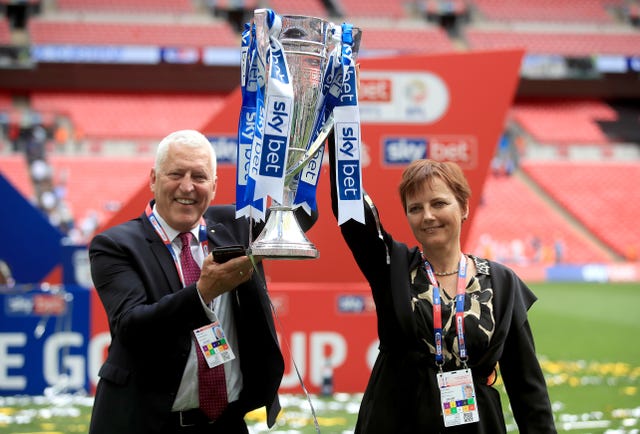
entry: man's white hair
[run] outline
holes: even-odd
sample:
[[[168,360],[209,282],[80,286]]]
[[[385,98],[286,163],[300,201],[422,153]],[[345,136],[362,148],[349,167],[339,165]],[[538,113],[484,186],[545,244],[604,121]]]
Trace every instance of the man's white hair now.
[[[173,144],[181,146],[196,148],[205,148],[210,151],[211,157],[212,172],[215,177],[217,171],[217,159],[215,151],[211,143],[200,131],[186,129],[184,130],[179,130],[171,133],[161,140],[157,147],[154,167],[157,172],[166,160],[168,154],[169,146]]]

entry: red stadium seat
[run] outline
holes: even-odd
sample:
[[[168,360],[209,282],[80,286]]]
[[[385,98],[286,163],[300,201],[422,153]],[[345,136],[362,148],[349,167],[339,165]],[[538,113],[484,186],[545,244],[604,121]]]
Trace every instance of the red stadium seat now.
[[[614,110],[604,102],[597,100],[569,100],[551,101],[547,100],[542,102],[518,102],[511,108],[511,114],[514,120],[533,138],[538,142],[545,144],[607,144],[611,141],[598,126],[596,121],[615,120],[616,114]],[[572,128],[567,128],[568,124]]]
[[[31,200],[34,196],[34,189],[30,178],[26,159],[23,155],[19,154],[13,155],[4,155],[0,157],[0,172],[13,186],[19,192],[28,200]]]
[[[559,162],[524,162],[523,168],[544,190],[596,236],[622,256],[627,256],[632,249],[640,249],[640,233],[637,229],[637,219],[640,212],[640,191],[637,187],[640,183],[640,165],[636,162]]]
[[[607,6],[624,4],[621,0],[529,0],[525,1],[519,0],[473,0],[472,2],[486,20],[499,21],[537,21],[565,23],[570,22],[614,23],[612,16],[607,11]]]
[[[474,28],[467,28],[466,37],[470,49],[485,49],[524,48],[528,54],[555,54],[569,56],[590,56],[600,54],[612,54],[632,56],[640,55],[640,33],[628,31],[606,32],[584,32],[551,30],[541,31],[493,30]]]
[[[133,139],[161,137],[168,131],[186,128],[200,129],[223,105],[224,96],[196,94],[183,95],[179,94],[146,94],[74,93],[34,92],[30,98],[34,110],[63,113],[70,117],[75,126],[80,127],[88,139],[123,138]]]
[[[489,176],[486,181],[481,202],[472,220],[468,239],[466,245],[466,251],[493,258],[508,263],[540,263],[548,265],[555,262],[553,248],[554,242],[561,241],[565,244],[563,263],[575,263],[607,262],[609,259],[605,251],[594,245],[578,231],[574,229],[564,216],[549,205],[516,176]],[[531,244],[534,237],[538,238],[541,247],[540,256],[536,261]],[[514,246],[520,246],[522,250],[514,249]]]
[[[321,0],[306,0],[302,2],[298,0],[268,0],[268,7],[274,10],[278,15],[301,15],[318,17],[323,18],[327,17],[328,13]]]
[[[356,24],[359,18],[388,18],[392,19],[407,18],[410,16],[405,8],[405,3],[401,1],[377,0],[339,0],[337,3],[341,9],[342,13]]]
[[[66,11],[105,12],[128,12],[147,13],[151,12],[172,13],[194,13],[195,9],[191,0],[111,0],[107,1],[101,0],[56,0],[56,5],[59,10]]]
[[[90,213],[95,211],[101,223],[111,217],[119,208],[123,204],[145,184],[149,182],[148,174],[153,164],[153,156],[137,157],[82,157],[52,156],[49,161],[56,173],[66,172],[66,200],[71,206],[76,222],[80,221]]]
[[[228,23],[223,21],[205,24],[153,23],[146,23],[142,21],[136,23],[126,22],[101,22],[30,19],[28,27],[32,43],[37,44],[70,44],[93,45],[135,45],[203,47],[208,46],[239,47],[239,37]]]
[[[363,26],[363,33],[361,43],[360,50],[379,51],[392,51],[395,53],[408,53],[419,54],[455,51],[455,47],[447,35],[445,31],[438,27],[433,27],[405,28],[401,27],[397,28]]]
[[[7,45],[11,44],[12,41],[11,32],[8,20],[3,17],[1,18],[0,19],[0,45]]]

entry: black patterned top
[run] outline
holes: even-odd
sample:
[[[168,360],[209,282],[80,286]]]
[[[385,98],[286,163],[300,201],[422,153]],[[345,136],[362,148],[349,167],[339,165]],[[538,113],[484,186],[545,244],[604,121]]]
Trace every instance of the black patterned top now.
[[[494,292],[491,286],[490,269],[487,260],[468,255],[474,262],[477,271],[475,276],[471,277],[466,288],[466,293],[464,306],[465,328],[465,340],[469,357],[473,359],[474,354],[484,354],[489,345],[495,329],[494,306]],[[424,265],[420,264],[411,271],[411,305],[416,318],[418,334],[431,353],[435,354],[433,322],[433,287],[429,281]],[[457,341],[458,340],[454,322],[455,314],[455,299],[448,296],[446,292],[441,290],[442,323],[443,333],[443,355],[446,367],[454,359],[456,368],[461,366]]]

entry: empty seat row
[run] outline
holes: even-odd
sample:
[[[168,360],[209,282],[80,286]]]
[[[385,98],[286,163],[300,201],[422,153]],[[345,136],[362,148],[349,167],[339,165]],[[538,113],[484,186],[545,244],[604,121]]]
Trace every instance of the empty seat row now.
[[[29,21],[28,28],[32,43],[37,44],[128,45],[179,46],[201,47],[210,46],[239,47],[239,37],[228,23],[222,21],[206,24],[154,23],[137,22],[139,23],[52,20],[35,18]]]

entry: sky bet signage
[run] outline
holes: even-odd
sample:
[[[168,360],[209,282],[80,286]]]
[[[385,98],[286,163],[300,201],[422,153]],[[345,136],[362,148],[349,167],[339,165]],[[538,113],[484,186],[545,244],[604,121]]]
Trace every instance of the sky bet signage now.
[[[405,166],[416,159],[429,158],[439,161],[454,161],[464,169],[475,169],[478,164],[478,144],[475,136],[463,135],[447,135],[435,136],[425,137],[382,137],[383,164],[387,166]]]
[[[454,161],[462,167],[473,191],[470,201],[470,218],[482,197],[483,186],[517,88],[524,50],[516,49],[449,53],[415,56],[373,57],[360,58],[360,77],[358,93],[362,160],[362,185],[376,205],[386,230],[399,239],[413,239],[413,234],[406,224],[406,217],[399,201],[396,188],[401,178],[402,170],[414,159],[426,157],[441,161]],[[362,282],[362,275],[336,226],[336,219],[320,217],[308,235],[321,254],[315,261],[296,261],[295,267],[288,261],[270,261],[266,267],[271,282],[307,282],[311,276],[321,282]],[[219,110],[201,129],[208,137],[237,136],[238,120],[242,105],[242,96],[239,88],[226,99],[224,110]],[[331,208],[329,182],[319,179],[317,201],[321,216]],[[224,182],[224,171],[234,169],[221,163],[219,179]],[[227,189],[219,188],[216,201],[222,201]],[[466,242],[467,231],[463,229],[462,242]],[[139,214],[142,204],[135,211]]]
[[[1,288],[0,293],[0,307],[2,311],[0,318],[0,396],[20,394],[42,394],[47,387],[53,386],[64,387],[71,391],[89,389],[90,377],[95,375],[102,362],[103,352],[108,344],[109,332],[102,336],[90,336],[90,290],[76,285],[37,288],[33,285],[19,285],[13,288]]]

